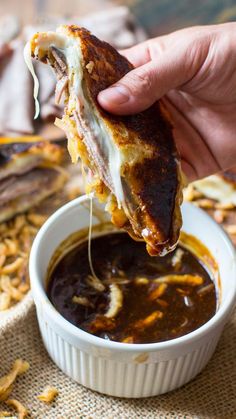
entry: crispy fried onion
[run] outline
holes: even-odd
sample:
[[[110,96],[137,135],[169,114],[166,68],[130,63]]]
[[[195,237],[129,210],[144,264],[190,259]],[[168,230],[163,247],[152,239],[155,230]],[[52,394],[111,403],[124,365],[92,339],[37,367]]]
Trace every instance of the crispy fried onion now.
[[[89,298],[82,296],[76,296],[76,295],[72,297],[72,302],[77,304],[82,305],[86,307],[94,307],[94,304],[87,299]]]
[[[21,301],[24,295],[23,295],[21,291],[13,286],[12,285],[9,276],[3,275],[0,278],[0,289],[13,299],[17,301]]]
[[[12,386],[18,375],[20,375],[26,372],[29,368],[29,363],[21,359],[17,359],[14,363],[12,367],[12,370],[6,375],[1,378],[0,379],[0,401],[4,400],[8,397],[10,393],[9,389],[12,389]]]
[[[200,295],[204,295],[211,291],[215,288],[215,285],[212,283],[209,284],[204,286],[197,290],[197,293]]]
[[[28,414],[29,413],[25,406],[22,403],[15,399],[8,399],[6,402],[6,404],[13,407],[17,410],[18,414],[18,419],[24,419]]]
[[[110,277],[112,278],[105,279],[104,282],[107,285],[112,284],[125,285],[130,283],[130,280],[128,279],[126,279],[122,277],[121,278],[119,277]]]
[[[157,299],[162,296],[165,292],[168,286],[167,284],[163,282],[162,284],[161,282],[159,286],[158,286],[150,292],[148,297],[149,299],[149,300],[153,301]]]
[[[19,215],[11,220],[0,224],[0,312],[8,309],[15,304],[23,299],[24,296],[30,288],[28,270],[28,259],[30,250],[34,237],[46,218],[45,216],[31,211],[27,214]]]
[[[207,198],[204,198],[200,199],[196,201],[194,201],[194,203],[195,205],[204,209],[215,209],[216,207],[215,202],[212,200]]]
[[[187,187],[185,187],[183,191],[184,201],[193,201],[203,197],[203,194],[195,188],[193,183],[189,183]]]
[[[88,275],[88,277],[86,279],[87,284],[92,287],[97,291],[102,292],[105,290],[105,287],[101,281],[97,277],[92,275]]]
[[[88,61],[90,62],[85,66],[87,70],[89,73],[90,74],[92,74],[93,69],[95,65],[96,64],[92,61]]]
[[[23,263],[23,259],[22,257],[18,257],[15,261],[9,264],[2,267],[1,272],[3,274],[10,274],[14,273],[21,267]]]
[[[108,318],[103,315],[97,315],[94,320],[90,323],[89,328],[90,333],[97,333],[98,331],[105,330],[109,331],[114,329],[115,325],[115,319],[113,318]]]
[[[0,295],[0,311],[3,311],[8,309],[10,305],[11,299],[11,297],[9,293],[7,292],[1,292]]]
[[[122,341],[124,343],[134,343],[134,339],[133,336],[129,336],[125,337]]]
[[[216,222],[220,224],[223,223],[227,215],[227,214],[226,210],[220,209],[216,209],[213,214],[213,216]]]
[[[236,224],[232,224],[230,225],[225,225],[224,228],[228,234],[232,235],[236,235]]]
[[[178,248],[175,253],[173,257],[172,258],[171,263],[173,267],[177,270],[180,269],[182,261],[182,259],[184,255],[184,251],[180,248]]]
[[[137,285],[146,285],[150,282],[149,281],[147,278],[143,277],[137,277],[136,279],[135,277],[134,283]]]
[[[159,283],[174,284],[178,284],[192,286],[197,286],[202,285],[203,281],[203,278],[197,275],[186,274],[180,275],[173,275],[175,274],[171,275],[162,276],[156,279],[154,279],[154,282]]]
[[[2,395],[0,395],[0,402],[3,401],[5,401],[9,396],[12,392],[13,388],[13,385],[10,385]]]
[[[33,223],[33,226],[37,227],[41,227],[44,223],[46,221],[47,217],[43,215],[34,213],[29,213],[27,216],[28,222],[29,220],[32,225]]]
[[[166,301],[160,298],[157,298],[156,301],[162,308],[167,308],[169,305],[170,304]]]
[[[54,387],[50,386],[46,386],[42,393],[37,396],[37,398],[41,401],[42,401],[46,403],[51,403],[55,399],[58,394],[58,390]]]
[[[6,238],[4,241],[4,243],[6,247],[5,255],[9,256],[11,255],[15,255],[17,253],[18,249],[18,242],[16,239],[15,241],[12,239]]]
[[[120,288],[117,284],[112,284],[109,286],[110,290],[110,301],[108,311],[103,315],[108,318],[114,318],[118,313],[122,306],[123,300],[123,296],[122,292]]]
[[[139,319],[139,320],[135,322],[134,327],[138,329],[141,329],[146,328],[152,326],[155,322],[163,317],[163,312],[162,312],[158,310],[152,313],[145,318],[143,319]]]
[[[0,419],[7,419],[5,418],[10,419],[17,419],[17,418],[16,416],[12,416],[11,412],[5,411],[0,411]]]

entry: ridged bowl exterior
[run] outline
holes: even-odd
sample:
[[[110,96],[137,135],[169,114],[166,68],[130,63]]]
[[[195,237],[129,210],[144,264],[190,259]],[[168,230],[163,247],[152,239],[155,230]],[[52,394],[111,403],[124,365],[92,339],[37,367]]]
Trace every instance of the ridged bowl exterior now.
[[[198,329],[182,337],[165,342],[150,344],[126,344],[108,341],[89,334],[72,325],[57,312],[48,299],[46,294],[45,277],[51,257],[60,243],[72,233],[88,226],[88,197],[81,197],[63,207],[51,216],[38,233],[33,245],[30,257],[30,273],[32,292],[36,307],[39,325],[44,344],[51,358],[62,371],[79,383],[89,388],[105,394],[121,397],[133,398],[153,396],[171,391],[185,384],[195,377],[204,367],[212,356],[225,324],[233,309],[236,298],[236,274],[235,251],[228,238],[221,228],[202,211],[190,205],[183,205],[183,211],[184,231],[199,238],[208,248],[215,258],[219,265],[220,281],[220,302],[216,314],[205,324]],[[98,224],[100,220],[93,215],[93,224]]]
[[[38,320],[44,344],[50,356],[57,366],[66,374],[79,383],[93,390],[106,394],[119,397],[136,398],[153,396],[168,392],[177,388],[185,384],[195,377],[206,365],[214,352],[222,330],[219,330],[212,336],[208,337],[201,345],[197,345],[190,351],[181,356],[175,357],[175,350],[173,350],[173,358],[167,360],[152,362],[146,360],[143,362],[136,362],[134,358],[142,360],[142,357],[134,356],[132,361],[124,362],[120,362],[114,359],[107,354],[106,356],[96,355],[85,351],[68,342],[61,334],[57,333],[51,325],[38,313]],[[165,351],[159,353],[159,358],[165,358]]]

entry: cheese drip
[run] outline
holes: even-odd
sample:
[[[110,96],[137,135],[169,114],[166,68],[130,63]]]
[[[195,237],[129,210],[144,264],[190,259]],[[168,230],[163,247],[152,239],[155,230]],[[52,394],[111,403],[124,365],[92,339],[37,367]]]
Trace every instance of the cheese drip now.
[[[39,115],[40,109],[39,101],[38,100],[39,86],[39,82],[37,77],[32,63],[31,52],[31,47],[30,42],[27,42],[27,43],[24,48],[24,59],[27,66],[33,78],[34,84],[34,88],[33,93],[35,104],[35,112],[34,119],[37,119]]]
[[[98,279],[100,281],[95,272],[92,261],[91,246],[92,232],[92,228],[93,222],[92,224],[93,208],[93,195],[91,194],[89,195],[90,201],[90,207],[89,220],[89,224],[88,241],[88,259],[91,272],[94,278]]]
[[[121,208],[121,205],[124,201],[124,196],[120,173],[121,163],[121,155],[119,150],[115,143],[110,140],[108,134],[107,134],[105,125],[102,120],[98,120],[98,119],[91,109],[84,95],[82,86],[83,78],[83,73],[81,51],[77,40],[75,43],[74,39],[68,39],[64,48],[57,47],[65,57],[67,62],[70,84],[71,88],[69,98],[69,107],[73,108],[76,107],[78,113],[80,112],[79,103],[82,103],[84,107],[84,112],[88,121],[89,119],[89,126],[90,130],[85,134],[91,137],[91,142],[94,142],[93,138],[95,137],[97,142],[103,150],[103,152],[107,155],[109,170],[113,185],[116,198],[118,203],[118,207]]]

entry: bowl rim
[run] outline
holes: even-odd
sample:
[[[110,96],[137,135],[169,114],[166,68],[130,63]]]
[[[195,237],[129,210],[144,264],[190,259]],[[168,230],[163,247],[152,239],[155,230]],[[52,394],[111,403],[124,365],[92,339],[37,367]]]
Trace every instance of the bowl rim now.
[[[203,337],[215,328],[220,323],[225,319],[235,304],[236,300],[236,281],[229,297],[227,303],[220,305],[213,317],[197,329],[183,336],[162,342],[150,343],[126,343],[111,341],[95,336],[85,331],[74,325],[67,320],[57,311],[48,298],[41,279],[37,270],[37,257],[39,248],[44,235],[47,231],[61,215],[68,212],[82,203],[90,199],[89,195],[83,195],[65,204],[50,216],[39,230],[35,238],[31,249],[29,261],[29,268],[31,287],[34,301],[36,305],[38,301],[42,301],[44,309],[54,322],[63,330],[75,338],[84,341],[88,344],[94,345],[98,347],[113,350],[133,352],[150,352],[171,349],[174,347],[192,343]],[[229,256],[232,258],[232,274],[236,274],[236,252],[231,240],[222,227],[215,222],[206,212],[190,203],[186,201],[183,206],[198,212],[200,216],[204,218],[217,229],[219,234],[223,240],[224,244],[227,248]]]

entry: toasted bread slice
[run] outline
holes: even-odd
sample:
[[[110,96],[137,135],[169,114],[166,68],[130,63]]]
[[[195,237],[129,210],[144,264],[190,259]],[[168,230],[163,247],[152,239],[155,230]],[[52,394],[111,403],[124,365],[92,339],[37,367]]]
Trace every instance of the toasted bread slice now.
[[[174,248],[178,240],[181,222],[180,204],[182,200],[181,178],[179,160],[172,134],[172,128],[166,116],[166,111],[161,103],[157,103],[144,112],[129,116],[114,116],[104,111],[97,102],[98,93],[117,81],[134,67],[110,45],[98,39],[85,29],[73,25],[59,27],[56,32],[36,33],[30,43],[31,56],[52,66],[57,75],[56,99],[60,101],[64,96],[65,107],[63,119],[55,122],[64,130],[68,138],[68,148],[74,163],[80,157],[84,165],[89,168],[93,179],[88,190],[94,190],[100,201],[106,202],[106,209],[111,213],[112,221],[116,226],[126,229],[133,238],[146,241],[148,252],[153,255],[163,255]]]

